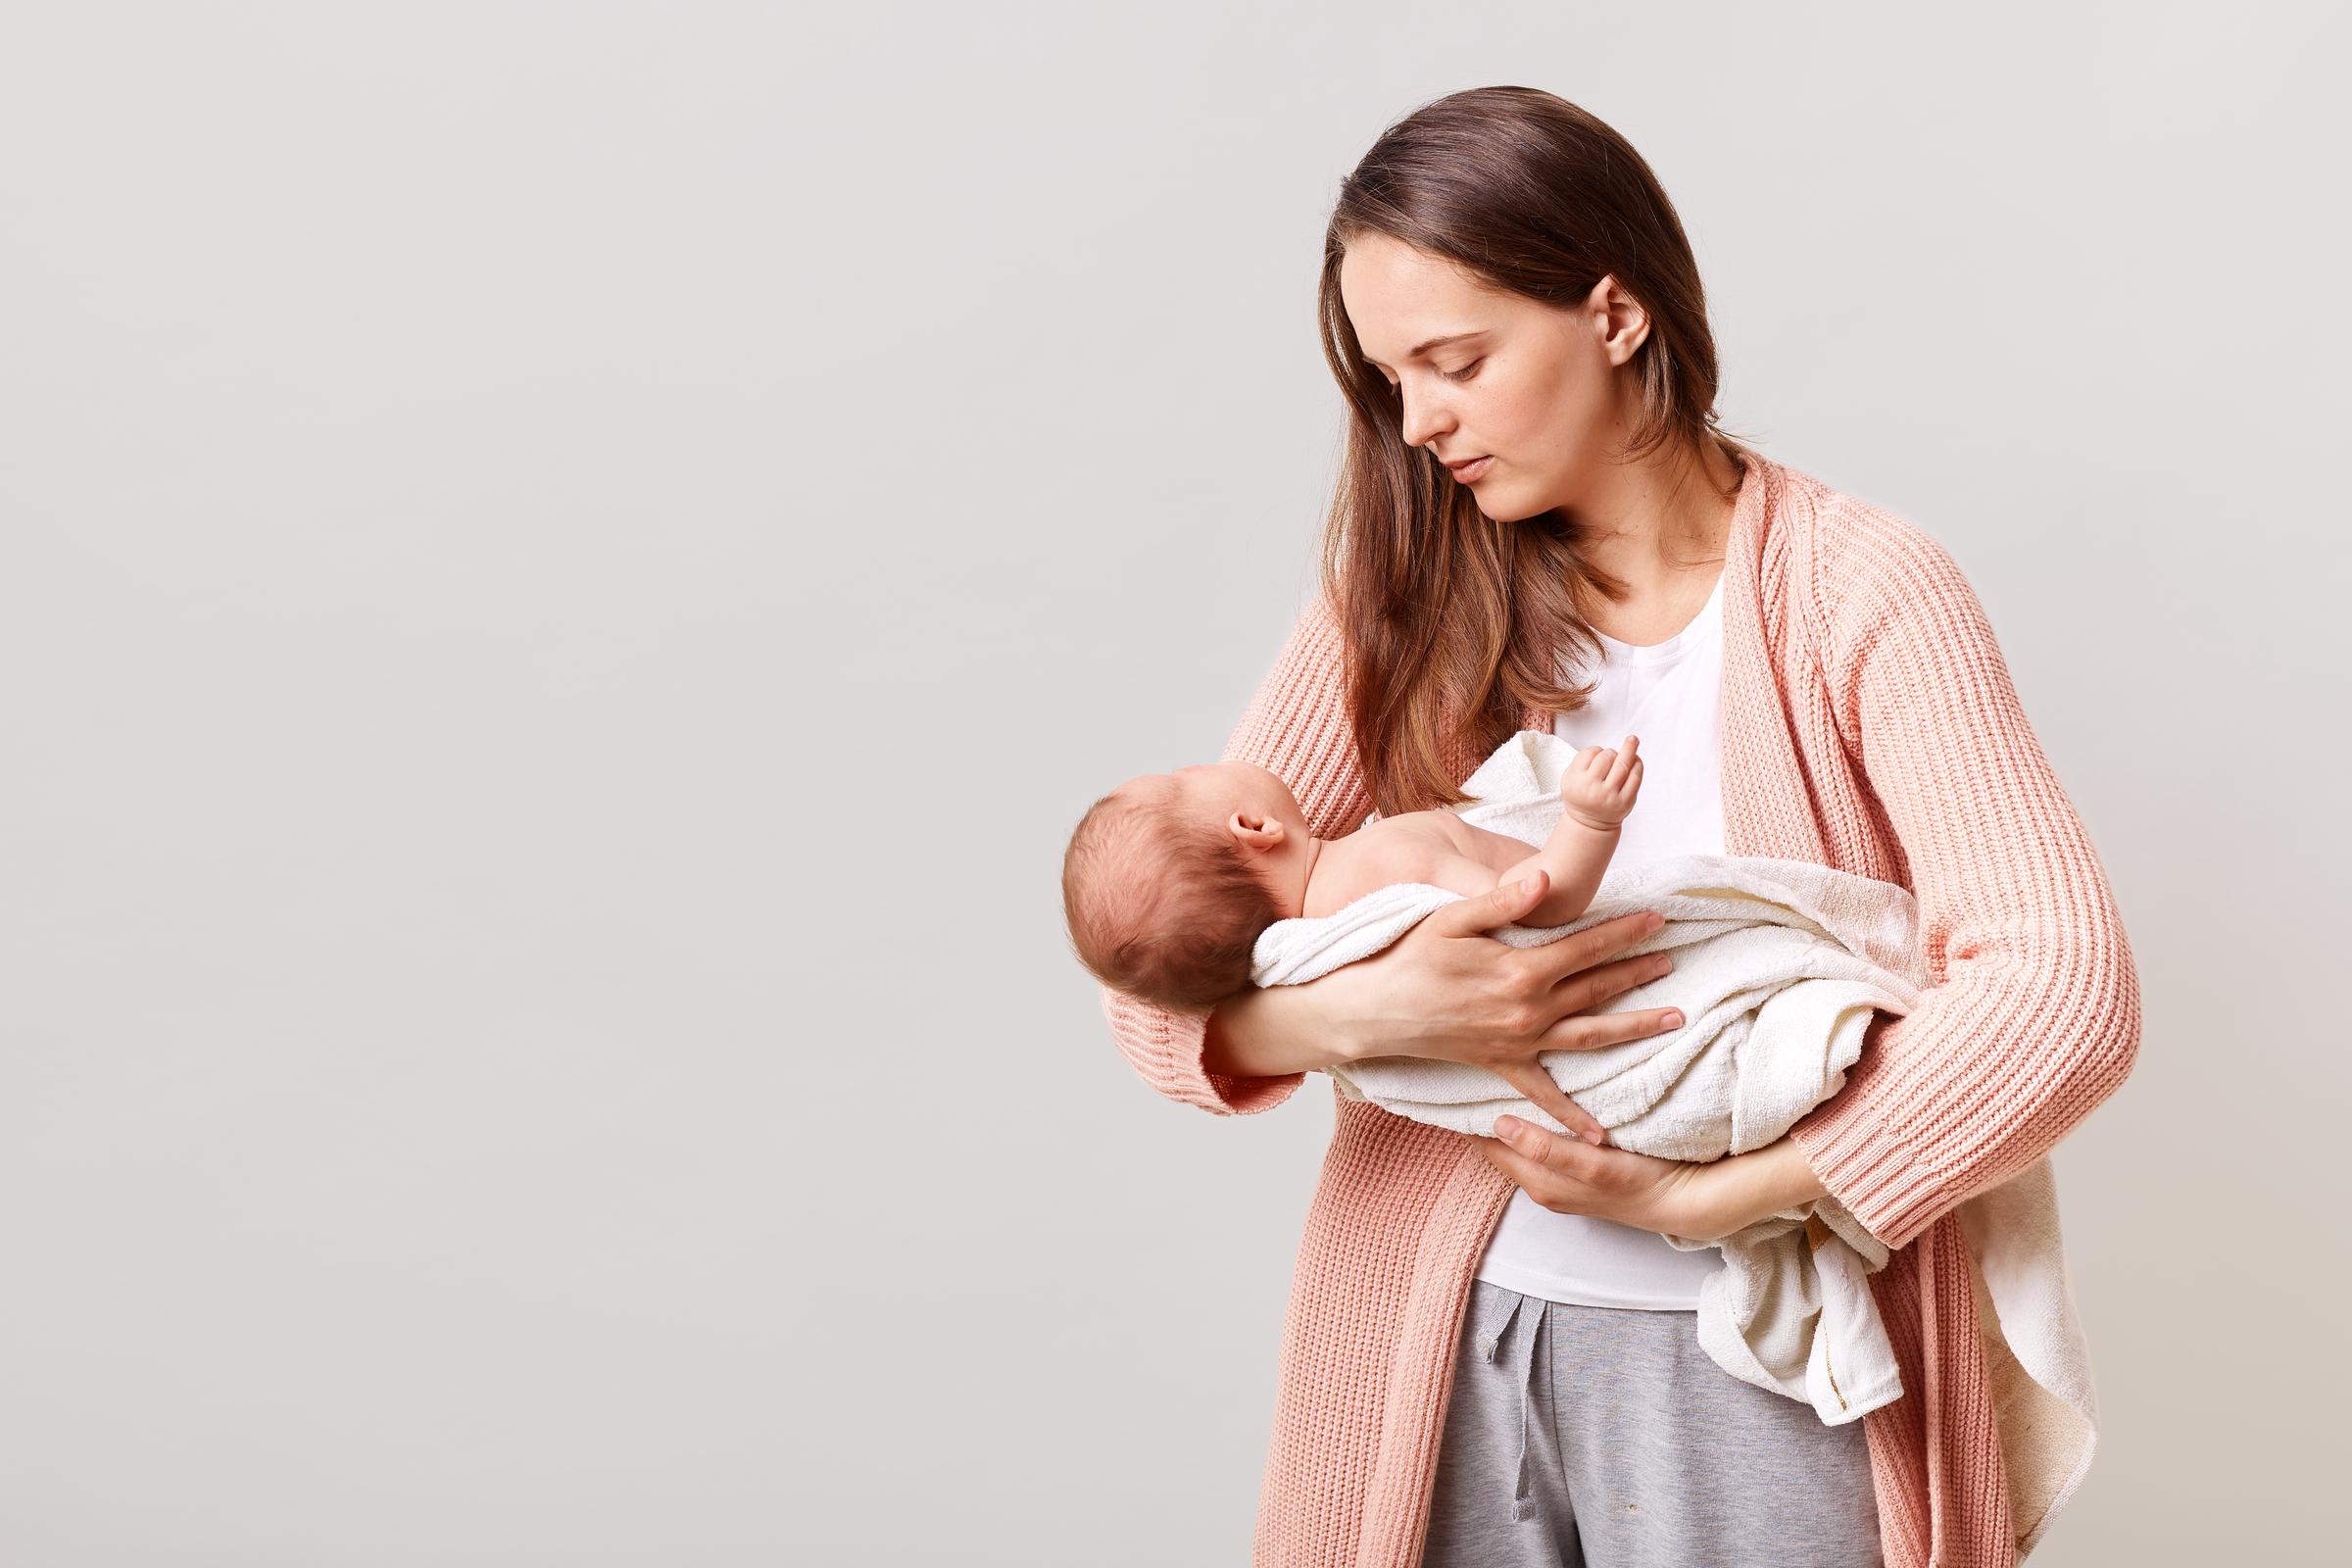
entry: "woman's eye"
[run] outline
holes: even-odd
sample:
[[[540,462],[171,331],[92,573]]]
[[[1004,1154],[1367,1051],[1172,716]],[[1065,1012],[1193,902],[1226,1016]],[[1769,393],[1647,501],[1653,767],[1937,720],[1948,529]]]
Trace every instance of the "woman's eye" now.
[[[1483,358],[1471,362],[1458,372],[1443,372],[1449,381],[1465,381],[1473,377],[1478,368],[1483,363]]]

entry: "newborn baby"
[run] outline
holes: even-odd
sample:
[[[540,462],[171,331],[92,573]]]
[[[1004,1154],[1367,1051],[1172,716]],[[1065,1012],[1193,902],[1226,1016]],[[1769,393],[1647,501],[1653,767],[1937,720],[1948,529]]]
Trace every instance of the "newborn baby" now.
[[[1342,838],[1324,842],[1308,834],[1300,807],[1277,774],[1243,761],[1202,764],[1133,778],[1094,804],[1072,834],[1062,870],[1065,912],[1076,954],[1099,981],[1166,1007],[1207,1007],[1250,984],[1255,940],[1278,919],[1328,915],[1384,885],[1421,882],[1473,898],[1543,868],[1551,878],[1546,897],[1516,923],[1534,928],[1566,924],[1583,913],[1603,877],[1642,780],[1637,737],[1628,736],[1622,749],[1584,747],[1562,772],[1560,820],[1542,850],[1531,854],[1526,842],[1465,822],[1454,810],[1436,808],[1384,817]]]

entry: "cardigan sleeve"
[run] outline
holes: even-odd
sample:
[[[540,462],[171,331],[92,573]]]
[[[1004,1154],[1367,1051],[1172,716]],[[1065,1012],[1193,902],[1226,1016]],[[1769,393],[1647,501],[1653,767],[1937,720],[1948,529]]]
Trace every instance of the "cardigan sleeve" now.
[[[1916,526],[1874,509],[1866,524],[1824,539],[1815,559],[1817,603],[1828,608],[1820,642],[1833,710],[1884,826],[1897,844],[1917,904],[1929,984],[1915,1012],[1877,1018],[1844,1088],[1791,1130],[1817,1175],[1867,1230],[1892,1248],[1905,1245],[1938,1217],[2034,1162],[2123,1082],[2134,1062],[2141,1031],[2137,971],[2102,865],[2025,715],[1982,605],[1946,550]]]
[[[1327,840],[1343,836],[1361,824],[1373,808],[1359,766],[1346,696],[1343,629],[1321,594],[1298,617],[1284,647],[1230,736],[1220,760],[1251,762],[1275,773],[1293,791],[1313,836]],[[1152,1088],[1171,1099],[1221,1114],[1246,1114],[1268,1110],[1290,1097],[1305,1079],[1302,1071],[1268,1077],[1233,1076],[1207,1072],[1200,1063],[1209,1009],[1171,1009],[1104,985],[1101,1004],[1114,1039],[1131,1065]]]

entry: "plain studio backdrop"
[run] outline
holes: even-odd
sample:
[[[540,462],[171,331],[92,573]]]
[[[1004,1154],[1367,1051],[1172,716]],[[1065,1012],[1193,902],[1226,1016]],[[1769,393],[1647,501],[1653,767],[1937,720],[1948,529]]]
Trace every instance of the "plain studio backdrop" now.
[[[1269,1115],[1220,1119],[1157,1099],[1120,1058],[1060,926],[1058,858],[1086,804],[1128,774],[1214,758],[1305,599],[1342,426],[1311,318],[1320,231],[1337,182],[1391,119],[1463,86],[1541,85],[1610,122],[1653,164],[1696,246],[1722,355],[1724,419],[1769,454],[1935,533],[1978,586],[2036,728],[2111,872],[2142,973],[2147,1024],[2136,1075],[2059,1151],[2067,1234],[2106,1415],[2101,1455],[2037,1563],[2292,1561],[2337,1535],[2346,1126],[2344,712],[2345,26],[2336,8],[1989,7],[1204,6],[109,5],[74,0],[0,18],[0,657],[6,982],[0,989],[0,1562],[14,1568],[1245,1562],[1268,1435],[1288,1274],[1333,1110],[1322,1077]]]

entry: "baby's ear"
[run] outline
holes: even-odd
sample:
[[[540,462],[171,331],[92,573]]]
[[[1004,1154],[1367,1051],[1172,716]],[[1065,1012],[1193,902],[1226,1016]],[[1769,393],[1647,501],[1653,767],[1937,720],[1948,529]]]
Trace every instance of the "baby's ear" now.
[[[1270,845],[1280,842],[1286,835],[1286,830],[1281,820],[1236,809],[1229,815],[1227,823],[1228,831],[1243,840]]]

